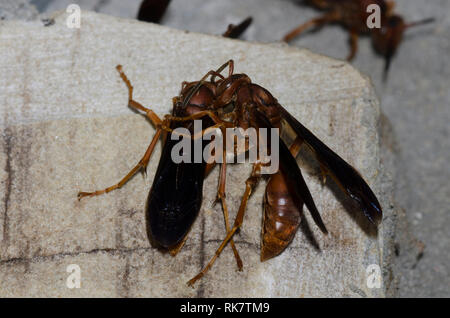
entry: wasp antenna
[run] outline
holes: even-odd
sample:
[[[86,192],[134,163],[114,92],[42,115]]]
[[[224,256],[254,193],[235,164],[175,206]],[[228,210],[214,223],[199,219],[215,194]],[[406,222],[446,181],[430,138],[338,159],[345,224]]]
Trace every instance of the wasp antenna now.
[[[413,27],[420,25],[431,23],[435,22],[435,18],[426,18],[428,19],[421,20],[414,22],[409,23],[404,27],[408,28]]]

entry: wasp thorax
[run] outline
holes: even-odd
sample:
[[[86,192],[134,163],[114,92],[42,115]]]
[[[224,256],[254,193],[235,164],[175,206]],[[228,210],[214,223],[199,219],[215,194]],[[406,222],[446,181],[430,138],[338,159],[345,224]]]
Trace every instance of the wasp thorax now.
[[[189,101],[188,104],[197,106],[202,107],[206,107],[211,104],[214,100],[214,93],[207,87],[203,85],[199,87],[199,88],[192,96]]]
[[[249,83],[251,82],[250,78],[247,75],[243,74],[234,74],[218,83],[216,93],[219,97],[221,95],[228,89],[232,86],[239,86],[246,82]]]

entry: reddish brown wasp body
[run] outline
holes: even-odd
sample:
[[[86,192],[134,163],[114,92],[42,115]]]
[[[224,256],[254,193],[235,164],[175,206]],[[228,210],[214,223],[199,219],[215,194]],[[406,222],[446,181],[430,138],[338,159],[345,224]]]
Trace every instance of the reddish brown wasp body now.
[[[193,120],[200,119],[208,129],[221,129],[240,127],[244,129],[254,127],[259,135],[259,128],[278,128],[283,131],[288,125],[295,133],[295,138],[289,149],[283,138],[279,137],[279,170],[269,177],[264,200],[264,218],[262,234],[261,260],[266,260],[281,253],[292,240],[301,221],[303,204],[307,207],[317,225],[325,234],[327,231],[295,158],[301,145],[305,144],[313,150],[325,173],[330,174],[347,194],[358,203],[366,216],[377,226],[381,221],[382,215],[381,207],[376,197],[357,171],[324,144],[287,112],[265,88],[251,82],[250,78],[244,74],[233,74],[234,64],[231,60],[218,69],[207,73],[199,82],[184,82],[179,96],[173,99],[174,104],[172,114],[161,119],[151,110],[134,101],[132,97],[133,88],[120,67],[118,69],[129,90],[129,106],[144,112],[158,129],[145,154],[136,167],[118,184],[100,191],[79,193],[79,198],[102,194],[120,187],[134,174],[147,166],[152,152],[159,137],[163,135],[163,148],[159,164],[148,199],[146,212],[149,223],[149,237],[150,241],[176,255],[183,245],[199,211],[202,198],[203,178],[215,165],[204,162],[175,164],[169,155],[174,145],[170,137],[174,128],[181,127],[191,129]],[[253,165],[253,170],[246,182],[245,190],[233,226],[229,225],[225,193],[226,177],[226,159],[221,164],[218,191],[218,199],[222,204],[227,235],[211,260],[202,271],[188,283],[192,285],[207,272],[229,241],[234,252],[239,269],[243,266],[232,238],[242,224],[247,204],[255,186],[263,176],[260,170],[265,164],[259,159]],[[270,140],[257,146],[270,148]],[[228,73],[226,77],[221,74],[228,66]],[[224,145],[223,157],[227,156]]]
[[[294,238],[301,221],[303,204],[302,198],[288,188],[287,177],[282,171],[278,172],[270,176],[266,186],[264,201],[264,214],[262,230],[262,240],[260,257],[262,262],[278,255],[287,247]],[[295,157],[299,149],[290,150]]]
[[[432,22],[434,19],[428,19],[412,23],[406,23],[400,15],[394,13],[394,2],[389,0],[305,0],[305,3],[326,12],[321,16],[311,20],[299,26],[287,34],[283,39],[286,43],[298,36],[303,32],[312,27],[320,27],[329,23],[338,23],[343,25],[349,32],[351,50],[346,60],[352,60],[356,54],[358,45],[357,41],[360,34],[371,34],[373,44],[377,52],[384,56],[386,61],[385,72],[389,69],[391,59],[395,53],[403,37],[405,30],[416,25]],[[367,21],[373,12],[367,9],[371,5],[377,5],[380,10],[380,27],[369,28]]]

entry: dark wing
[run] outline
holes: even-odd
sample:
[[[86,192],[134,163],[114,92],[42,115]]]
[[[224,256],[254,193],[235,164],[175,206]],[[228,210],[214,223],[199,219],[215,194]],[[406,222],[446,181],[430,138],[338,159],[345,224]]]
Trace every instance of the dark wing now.
[[[328,233],[318,210],[301,172],[296,160],[291,153],[289,149],[281,138],[279,138],[279,169],[287,176],[286,181],[289,190],[292,194],[292,198],[301,198],[311,214],[315,222],[324,233]],[[268,119],[260,111],[255,111],[254,114],[258,122],[258,127],[273,128]],[[301,211],[301,204],[299,208]]]
[[[279,144],[280,169],[286,177],[286,182],[288,187],[290,191],[295,191],[294,193],[299,197],[303,199],[304,202],[311,214],[315,222],[324,233],[328,233],[328,232],[318,211],[311,194],[303,177],[300,169],[297,162],[282,139],[280,137]],[[295,194],[293,197],[295,198]]]
[[[279,106],[283,118],[293,129],[299,137],[305,141],[315,153],[319,161],[334,177],[338,183],[351,198],[358,202],[364,213],[371,222],[378,226],[382,219],[382,209],[376,197],[370,188],[357,171],[322,142],[280,105]]]
[[[160,160],[149,195],[146,207],[150,240],[153,241],[166,248],[171,248],[178,244],[188,233],[199,212],[202,203],[203,187],[203,183],[205,176],[206,163],[203,159],[199,164],[194,162],[195,141],[191,138],[190,157],[190,162],[175,163],[172,158],[172,149],[180,140],[171,140],[171,133],[168,133],[165,139]],[[187,128],[193,135],[193,121],[186,122],[173,122],[170,128],[182,127]],[[186,116],[185,108],[179,106],[175,106],[172,111],[172,115],[177,116]],[[201,119],[204,128],[214,125],[210,118],[206,117]],[[207,141],[202,140],[202,154]]]
[[[202,200],[203,182],[205,174],[206,162],[194,163],[192,160],[191,163],[174,163],[171,157],[172,148],[179,140],[170,140],[170,134],[168,134],[162,150],[161,157],[149,195],[146,208],[149,227],[149,233],[151,241],[155,242],[163,247],[168,248],[175,246],[186,236],[197,216],[201,206]]]

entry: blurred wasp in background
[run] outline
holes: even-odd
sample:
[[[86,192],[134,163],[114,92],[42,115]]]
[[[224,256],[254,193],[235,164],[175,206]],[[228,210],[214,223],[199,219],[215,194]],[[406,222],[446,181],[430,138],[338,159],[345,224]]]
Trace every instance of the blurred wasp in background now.
[[[350,61],[355,57],[358,47],[358,38],[360,34],[370,34],[372,38],[372,42],[375,49],[378,53],[384,56],[385,60],[384,76],[386,78],[392,58],[395,54],[398,47],[402,40],[405,30],[415,26],[433,22],[434,18],[430,18],[415,22],[410,23],[406,23],[400,15],[394,13],[395,2],[390,0],[304,0],[303,3],[326,12],[324,14],[305,23],[294,29],[284,36],[283,40],[286,42],[290,41],[312,27],[318,28],[331,23],[337,23],[342,25],[349,31],[350,37],[350,52],[346,59]],[[368,21],[373,13],[372,8],[376,8],[380,10],[380,23],[379,27],[369,28]]]

